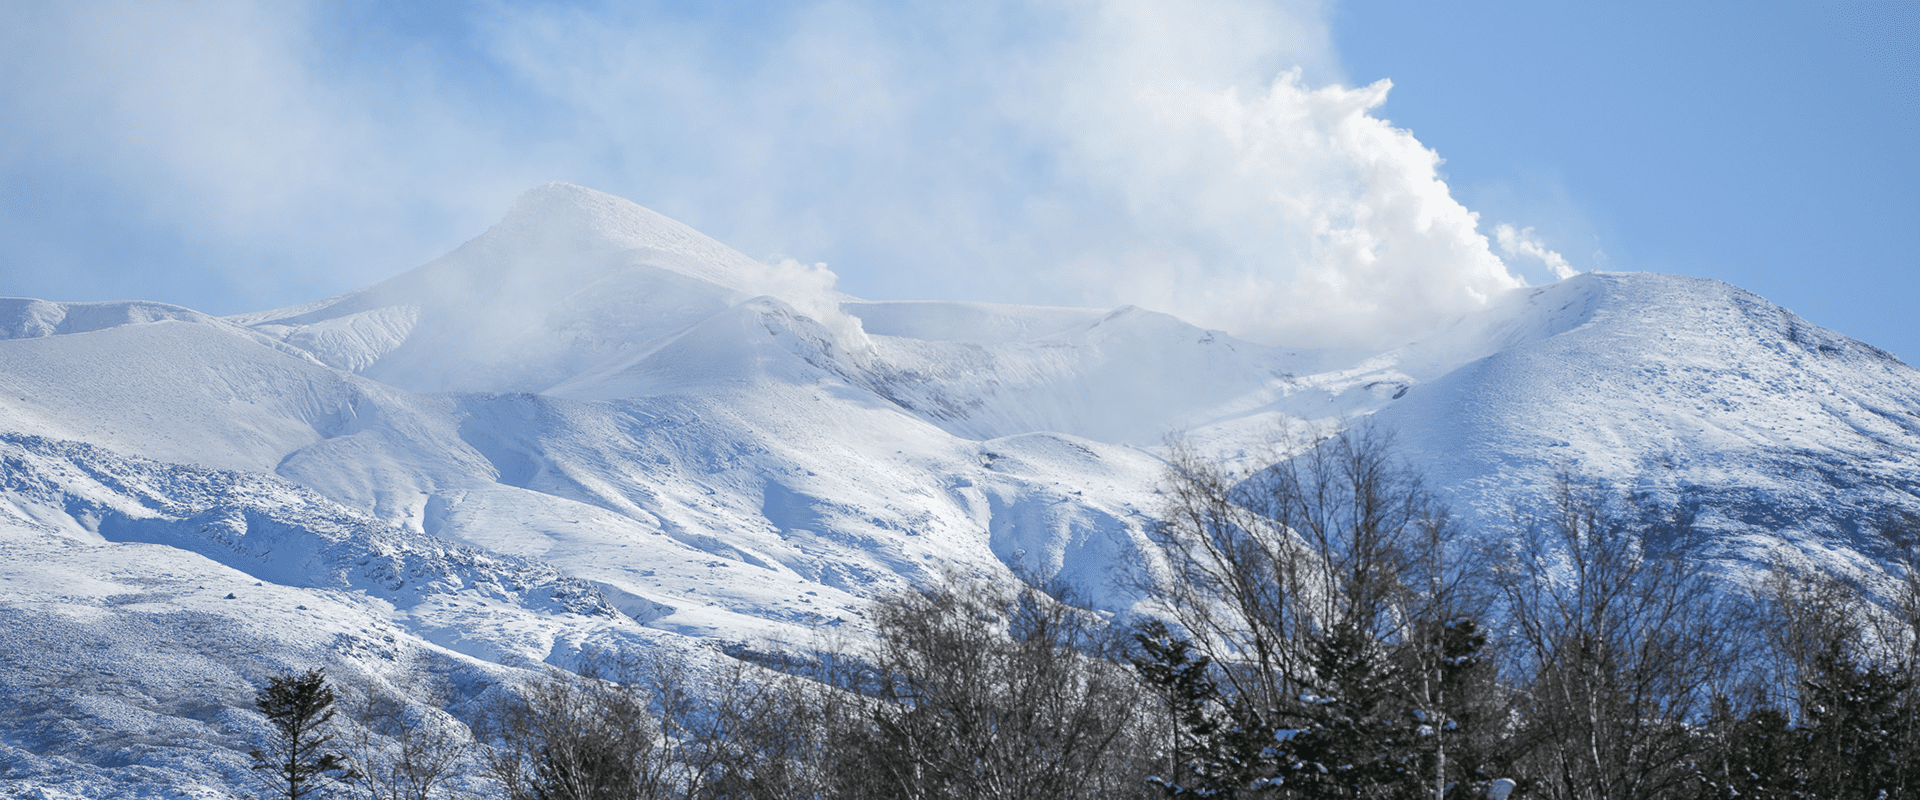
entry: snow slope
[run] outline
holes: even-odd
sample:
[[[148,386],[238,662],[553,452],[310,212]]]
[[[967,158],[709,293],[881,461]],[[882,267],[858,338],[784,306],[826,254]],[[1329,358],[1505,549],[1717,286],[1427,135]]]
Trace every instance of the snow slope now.
[[[303,349],[321,361],[411,391],[539,391],[600,360],[698,322],[770,287],[809,281],[804,271],[770,266],[754,261],[676,222],[617,198],[566,184],[552,184],[527,193],[498,225],[444,257],[376,286],[304,306],[236,317],[234,321]]]
[[[286,481],[254,473],[210,470],[122,456],[96,446],[18,434],[0,435],[0,599],[0,697],[7,721],[0,731],[0,786],[52,796],[219,796],[248,783],[244,752],[264,734],[263,720],[251,710],[252,689],[272,675],[324,665],[338,686],[440,683],[450,688],[454,716],[471,721],[483,693],[544,661],[570,665],[582,652],[611,646],[687,648],[619,613],[595,587],[545,565],[386,526]]]
[[[1631,490],[1656,507],[1691,507],[1728,556],[1762,562],[1785,541],[1851,570],[1867,569],[1886,544],[1880,531],[1920,502],[1920,374],[1884,351],[1816,327],[1750,293],[1716,281],[1660,275],[1589,274],[1528,292],[1518,318],[1528,331],[1497,351],[1418,387],[1376,417],[1401,432],[1402,443],[1435,483],[1447,487],[1466,522],[1495,524],[1512,505],[1552,484],[1553,475],[1562,470]]]
[[[1494,536],[1563,469],[1632,489],[1651,505],[1694,507],[1729,563],[1754,563],[1784,543],[1851,570],[1873,571],[1884,520],[1920,510],[1920,375],[1883,352],[1814,327],[1755,296],[1713,281],[1644,274],[1591,274],[1512,294],[1417,341],[1380,353],[1260,347],[1150,311],[864,301],[836,293],[822,270],[756,262],[651,211],[587,189],[557,183],[528,192],[500,224],[446,256],[381,284],[309,305],[220,319],[164,305],[0,301],[0,544],[8,552],[0,595],[0,653],[21,667],[0,699],[0,781],[107,796],[152,779],[186,791],[221,792],[259,721],[244,700],[268,673],[316,664],[372,676],[441,675],[469,690],[598,645],[689,648],[702,641],[766,650],[805,646],[825,628],[860,636],[868,598],[946,575],[1067,580],[1094,602],[1122,614],[1134,604],[1127,575],[1150,551],[1161,438],[1173,430],[1220,458],[1250,458],[1277,431],[1328,431],[1364,418],[1389,427],[1475,535]],[[41,659],[35,631],[59,631],[55,657]]]
[[[11,430],[93,442],[169,460],[267,472],[291,449],[324,436],[351,395],[348,379],[296,350],[238,326],[181,309],[128,308],[125,304],[49,304],[36,302],[0,304],[17,315],[0,320],[0,327],[29,334],[0,341],[0,370],[6,390],[0,392],[0,424]]]

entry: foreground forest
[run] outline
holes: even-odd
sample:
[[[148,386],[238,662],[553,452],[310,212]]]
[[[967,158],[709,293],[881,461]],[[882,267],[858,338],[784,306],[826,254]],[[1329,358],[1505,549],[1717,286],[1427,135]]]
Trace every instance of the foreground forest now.
[[[1362,426],[1275,466],[1244,475],[1174,447],[1163,515],[1152,534],[1164,560],[1138,566],[1155,614],[1130,621],[1083,609],[1064,586],[1001,587],[954,575],[939,587],[885,598],[869,614],[880,636],[870,644],[819,640],[807,659],[744,657],[717,671],[646,654],[604,653],[574,673],[559,671],[496,695],[483,723],[467,729],[433,709],[433,686],[404,698],[348,685],[336,696],[320,672],[278,679],[258,697],[281,737],[254,757],[264,785],[282,796],[453,797],[472,791],[538,800],[641,798],[1417,798],[1920,798],[1920,524],[1891,518],[1882,527],[1898,581],[1872,585],[1814,569],[1784,553],[1729,592],[1682,509],[1649,509],[1607,488],[1563,479],[1551,507],[1516,515],[1510,536],[1457,537],[1446,512],[1395,457],[1387,437]]]

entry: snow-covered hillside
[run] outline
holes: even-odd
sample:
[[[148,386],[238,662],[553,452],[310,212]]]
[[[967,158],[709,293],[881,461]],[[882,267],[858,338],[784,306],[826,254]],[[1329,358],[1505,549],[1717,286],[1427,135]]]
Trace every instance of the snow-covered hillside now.
[[[945,575],[1063,579],[1116,613],[1133,606],[1126,576],[1147,552],[1162,438],[1174,430],[1223,459],[1249,455],[1280,429],[1327,431],[1368,417],[1389,428],[1476,535],[1501,535],[1508,514],[1566,469],[1632,489],[1658,505],[1694,504],[1729,558],[1755,560],[1783,540],[1835,563],[1872,570],[1878,521],[1920,509],[1920,376],[1884,352],[1814,327],[1742,290],[1699,278],[1597,273],[1514,293],[1419,340],[1385,352],[1330,352],[1261,346],[1150,311],[857,300],[835,292],[821,269],[759,263],[631,202],[556,183],[528,192],[500,224],[445,257],[373,287],[294,308],[219,318],[161,304],[0,301],[0,547],[0,655],[12,664],[0,706],[0,773],[34,785],[105,794],[152,780],[188,789],[233,780],[244,741],[260,727],[245,701],[266,674],[314,664],[387,677],[430,672],[474,688],[540,661],[566,665],[584,648],[622,642],[687,649],[709,641],[766,650],[805,645],[824,629],[860,636],[868,597]]]
[[[1420,386],[1378,414],[1379,421],[1399,431],[1408,453],[1439,486],[1446,487],[1466,521],[1491,527],[1516,501],[1549,486],[1554,473],[1563,470],[1629,490],[1656,506],[1691,508],[1727,556],[1757,563],[1786,542],[1836,566],[1867,571],[1885,543],[1880,531],[1920,507],[1920,374],[1882,350],[1818,328],[1748,292],[1723,283],[1674,275],[1585,275],[1526,293],[1513,337],[1494,352]]]
[[[166,797],[225,796],[226,788],[247,785],[245,752],[266,730],[251,708],[252,690],[273,675],[325,665],[337,681],[376,685],[434,683],[448,687],[454,715],[472,721],[481,695],[530,666],[612,647],[687,648],[678,638],[645,628],[613,607],[596,587],[545,565],[384,525],[294,484],[258,473],[214,470],[122,456],[96,446],[19,434],[0,434],[0,597],[0,719],[0,785],[26,796]]]

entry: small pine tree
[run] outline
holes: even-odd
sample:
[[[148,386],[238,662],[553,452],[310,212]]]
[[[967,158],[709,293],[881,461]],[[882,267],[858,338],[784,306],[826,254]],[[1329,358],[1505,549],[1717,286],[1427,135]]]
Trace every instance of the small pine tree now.
[[[1873,666],[1862,666],[1847,652],[1846,643],[1836,638],[1813,661],[1814,674],[1804,680],[1805,749],[1809,793],[1819,797],[1876,797],[1897,789],[1901,756],[1895,735],[1904,716],[1899,700],[1907,688],[1903,674]]]
[[[1133,638],[1139,647],[1139,653],[1128,657],[1144,684],[1163,699],[1174,734],[1167,754],[1171,760],[1163,773],[1152,776],[1150,782],[1160,787],[1167,798],[1188,795],[1232,797],[1232,790],[1211,786],[1211,780],[1218,771],[1212,751],[1222,727],[1213,710],[1221,700],[1217,687],[1207,676],[1212,660],[1204,655],[1193,655],[1189,641],[1174,637],[1160,621],[1148,622]]]
[[[269,685],[256,693],[256,706],[267,718],[274,731],[265,747],[250,751],[253,770],[267,774],[263,781],[270,787],[272,797],[300,800],[324,796],[327,788],[353,776],[341,756],[326,750],[334,738],[330,723],[334,715],[335,694],[327,684],[323,669],[312,669],[302,675],[291,674],[271,677]]]
[[[1730,796],[1759,800],[1804,796],[1803,790],[1795,776],[1796,767],[1804,757],[1796,732],[1792,730],[1787,715],[1768,705],[1751,710],[1736,726],[1730,739],[1729,762],[1736,767],[1730,775]]]
[[[1370,797],[1399,792],[1417,792],[1422,781],[1410,768],[1418,753],[1416,727],[1399,671],[1386,656],[1385,645],[1357,624],[1341,623],[1309,641],[1314,656],[1317,697],[1302,708],[1303,715],[1312,721],[1312,734],[1304,743],[1317,765],[1325,766],[1327,771],[1307,774],[1306,781],[1320,791],[1334,797]]]

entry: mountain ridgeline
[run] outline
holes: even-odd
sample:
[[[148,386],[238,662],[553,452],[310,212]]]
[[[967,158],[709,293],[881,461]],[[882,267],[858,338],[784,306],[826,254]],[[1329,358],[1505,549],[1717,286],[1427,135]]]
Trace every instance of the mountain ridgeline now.
[[[590,189],[556,183],[528,192],[494,228],[441,258],[377,285],[296,307],[219,318],[164,304],[0,300],[0,464],[0,779],[81,796],[213,796],[248,779],[245,753],[267,724],[248,710],[253,687],[315,668],[384,692],[432,682],[450,719],[477,721],[512,681],[605,652],[673,653],[703,664],[746,653],[763,662],[801,656],[825,637],[872,639],[874,598],[955,581],[1066,587],[1087,607],[1123,620],[1156,616],[1143,586],[1166,560],[1167,465],[1179,453],[1251,472],[1356,424],[1393,435],[1395,454],[1447,508],[1463,549],[1497,549],[1528,511],[1551,507],[1564,476],[1616,489],[1633,513],[1677,523],[1701,541],[1693,562],[1728,593],[1758,584],[1782,564],[1834,575],[1872,595],[1892,591],[1920,528],[1920,374],[1887,352],[1817,327],[1746,291],[1716,281],[1654,274],[1589,274],[1513,293],[1416,341],[1382,352],[1310,350],[1251,343],[1148,310],[874,301],[839,294],[821,270],[757,262],[659,214]]]

